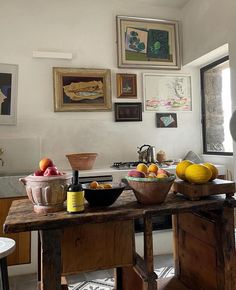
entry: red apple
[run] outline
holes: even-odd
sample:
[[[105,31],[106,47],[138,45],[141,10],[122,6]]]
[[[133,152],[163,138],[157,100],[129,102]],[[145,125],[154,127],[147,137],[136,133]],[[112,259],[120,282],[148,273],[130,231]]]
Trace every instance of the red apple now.
[[[43,176],[44,175],[44,171],[40,170],[36,170],[33,175],[36,176]]]
[[[52,160],[48,158],[44,158],[42,159],[41,159],[39,163],[39,167],[41,171],[45,171],[48,167],[52,167],[54,166]]]
[[[50,167],[48,167],[45,171],[43,175],[44,176],[51,176],[60,175],[60,173],[57,168],[58,167],[52,166]]]

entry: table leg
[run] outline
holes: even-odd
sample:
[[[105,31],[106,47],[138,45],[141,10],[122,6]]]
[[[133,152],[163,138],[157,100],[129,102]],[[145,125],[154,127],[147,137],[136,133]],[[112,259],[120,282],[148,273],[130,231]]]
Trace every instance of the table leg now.
[[[40,230],[41,250],[41,283],[40,290],[61,290],[61,230]]]
[[[5,257],[0,259],[0,268],[1,272],[2,284],[3,290],[9,290],[9,283],[8,276],[7,261],[7,257]]]
[[[146,267],[148,280],[148,289],[146,290],[155,290],[157,289],[157,285],[156,278],[154,274],[153,257],[153,245],[152,226],[152,216],[146,214],[144,217],[144,259]]]

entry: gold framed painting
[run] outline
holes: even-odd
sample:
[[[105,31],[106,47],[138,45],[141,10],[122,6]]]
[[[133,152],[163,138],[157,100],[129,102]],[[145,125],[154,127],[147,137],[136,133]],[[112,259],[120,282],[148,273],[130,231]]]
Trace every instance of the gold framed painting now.
[[[53,70],[54,94],[54,110],[55,112],[98,111],[109,111],[112,109],[111,100],[111,73],[110,69],[92,69],[76,68],[54,67]]]
[[[136,74],[116,74],[117,86],[117,97],[122,98],[136,98],[137,96],[137,85]]]
[[[117,33],[118,55],[118,67],[133,68],[144,68],[167,69],[181,69],[180,47],[179,40],[179,25],[178,21],[147,18],[143,18],[122,16],[117,16]]]

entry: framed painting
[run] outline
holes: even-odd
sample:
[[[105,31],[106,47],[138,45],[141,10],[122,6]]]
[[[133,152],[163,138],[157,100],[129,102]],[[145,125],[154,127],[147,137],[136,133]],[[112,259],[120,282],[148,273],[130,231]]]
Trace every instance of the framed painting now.
[[[111,71],[108,69],[87,69],[58,67],[54,67],[53,70],[54,92],[54,112],[77,111],[107,111],[111,110]]]
[[[136,103],[132,102],[134,103],[116,103],[114,104],[115,108],[115,120],[116,122],[133,121],[142,121],[142,103]]]
[[[17,98],[17,94],[18,72],[18,65],[8,64],[0,64],[0,125],[15,125],[16,123],[16,115],[17,109],[16,105]]]
[[[159,128],[177,128],[177,114],[175,113],[156,113],[156,126]]]
[[[122,98],[136,98],[137,96],[137,85],[136,74],[116,74],[117,86],[117,97]]]
[[[181,69],[181,63],[179,41],[179,21],[153,19],[149,18],[144,18],[121,16],[117,16],[117,33],[118,55],[118,67],[135,68],[144,68],[167,69]]]
[[[145,111],[159,111],[163,112],[168,111],[192,111],[192,104],[191,81],[191,76],[187,75],[167,75],[151,73],[143,73],[143,87],[144,103]]]

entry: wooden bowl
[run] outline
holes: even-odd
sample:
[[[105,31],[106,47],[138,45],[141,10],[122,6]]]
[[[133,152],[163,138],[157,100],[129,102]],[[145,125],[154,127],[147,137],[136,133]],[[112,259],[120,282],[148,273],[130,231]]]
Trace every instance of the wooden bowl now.
[[[112,188],[104,189],[92,189],[88,186],[91,184],[83,184],[83,188],[85,193],[85,198],[88,202],[90,206],[109,206],[113,204],[116,201],[123,191],[126,186],[123,182],[117,183],[114,182],[110,184],[112,184]]]
[[[165,201],[167,195],[176,177],[173,173],[171,175],[165,178],[144,178],[130,177],[126,177],[129,186],[133,191],[138,202],[142,203],[143,204],[159,204]]]
[[[66,157],[67,157],[72,169],[77,170],[88,170],[92,169],[96,158],[98,154],[96,153],[79,153],[77,154],[67,154]]]
[[[64,202],[66,199],[67,191],[68,187],[71,183],[71,174],[62,174],[64,175],[50,176],[38,176],[30,175],[26,177],[18,179],[25,185],[26,192],[29,198],[34,205],[34,211],[38,213],[43,213],[56,212],[64,209]]]

